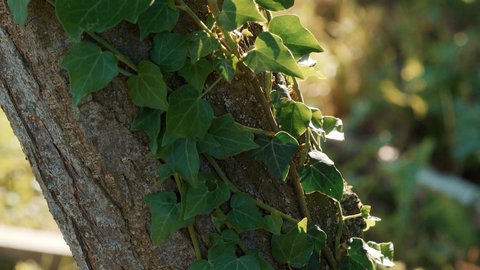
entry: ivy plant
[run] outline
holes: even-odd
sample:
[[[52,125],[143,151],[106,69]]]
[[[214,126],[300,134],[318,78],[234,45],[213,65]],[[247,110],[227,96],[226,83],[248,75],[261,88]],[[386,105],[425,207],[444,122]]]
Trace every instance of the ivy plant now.
[[[240,235],[246,231],[262,230],[271,234],[271,253],[277,264],[293,269],[316,269],[329,249],[326,244],[327,234],[309,219],[310,214],[305,204],[305,195],[319,193],[327,197],[337,206],[339,222],[335,243],[335,258],[326,258],[331,269],[374,269],[376,265],[393,266],[393,244],[366,242],[360,238],[351,238],[344,246],[340,241],[345,220],[362,217],[370,228],[379,219],[370,215],[370,207],[365,205],[357,215],[343,216],[341,202],[344,190],[344,179],[332,160],[322,151],[321,144],[326,139],[343,140],[343,122],[338,118],[323,115],[320,109],[305,106],[297,81],[310,76],[319,76],[309,55],[323,51],[317,40],[295,15],[273,16],[272,12],[285,10],[293,6],[294,0],[207,0],[209,13],[204,22],[184,0],[50,0],[65,31],[77,43],[65,54],[62,65],[69,73],[73,105],[78,106],[89,95],[104,88],[118,75],[127,77],[128,93],[132,102],[141,109],[131,126],[132,130],[145,132],[149,136],[152,156],[162,161],[158,171],[162,182],[170,179],[176,183],[179,192],[159,192],[145,196],[145,202],[151,210],[152,242],[158,246],[180,228],[188,228],[197,259],[189,269],[274,269],[263,256],[265,252],[244,248]],[[205,98],[222,80],[230,84],[241,70],[250,69],[263,84],[257,90],[261,96],[265,96],[276,126],[274,131],[248,127],[239,123],[230,115],[215,115],[212,106]],[[227,159],[243,153],[263,163],[278,185],[289,180],[297,189],[303,217],[298,219],[270,206],[235,186],[222,170],[217,161]],[[136,64],[98,35],[123,21],[138,25],[141,40],[152,40],[151,57]],[[204,255],[194,228],[195,216],[211,214],[218,231],[212,234],[210,246],[204,248],[209,251]],[[19,25],[25,25],[29,0],[8,0],[8,4]],[[182,12],[197,24],[199,28],[189,33],[179,33],[174,31]],[[173,87],[166,81],[173,76],[182,77],[185,84]],[[255,36],[248,29],[248,25],[261,24],[264,31]],[[250,48],[241,48],[241,39],[254,37],[255,41]],[[208,161],[214,173],[202,170],[201,159]],[[272,85],[275,76],[283,76],[287,84]]]

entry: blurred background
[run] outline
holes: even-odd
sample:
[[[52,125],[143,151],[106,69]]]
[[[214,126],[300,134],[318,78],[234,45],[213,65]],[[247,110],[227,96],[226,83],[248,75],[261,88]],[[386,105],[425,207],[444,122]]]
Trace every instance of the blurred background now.
[[[384,219],[366,233],[366,239],[379,242],[394,241],[396,251],[397,269],[442,269],[480,270],[480,10],[480,0],[379,0],[375,1],[331,0],[297,0],[293,12],[299,15],[303,24],[313,31],[326,52],[312,56],[318,61],[317,68],[326,76],[324,80],[315,79],[304,81],[301,86],[308,104],[322,109],[324,115],[332,115],[343,119],[346,142],[327,141],[324,148],[365,204],[373,205],[372,214]],[[12,231],[12,226],[49,233],[58,240],[58,230],[50,215],[29,167],[4,115],[0,110],[0,269],[75,269],[70,258],[61,249],[43,254],[35,251],[28,239],[20,241],[25,250],[18,249],[16,255],[2,246],[1,238],[8,234],[16,236],[28,235],[28,231]],[[53,246],[56,240],[44,241],[44,247]]]

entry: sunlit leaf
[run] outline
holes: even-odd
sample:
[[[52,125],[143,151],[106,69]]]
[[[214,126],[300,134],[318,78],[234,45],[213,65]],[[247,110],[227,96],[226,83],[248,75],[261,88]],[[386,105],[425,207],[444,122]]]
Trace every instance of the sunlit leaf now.
[[[165,31],[170,31],[174,28],[177,23],[180,14],[178,10],[172,9],[166,1],[157,0],[145,12],[140,15],[138,19],[138,23],[140,30],[140,39],[144,39],[149,33],[159,33]]]
[[[265,18],[260,14],[253,0],[223,0],[222,10],[218,16],[218,24],[224,29],[228,31],[233,31],[247,22],[266,22]]]
[[[328,139],[343,141],[344,139],[343,127],[343,123],[341,119],[335,117],[329,116],[324,116],[323,119],[322,124],[322,128],[325,133],[325,137]]]
[[[214,59],[214,65],[216,70],[224,79],[230,83],[231,83],[234,77],[236,70],[236,65],[238,61],[237,58],[232,58],[234,59],[228,58],[224,58],[219,56]]]
[[[307,129],[310,123],[312,116],[312,112],[304,103],[291,100],[283,100],[282,106],[277,113],[277,117],[279,122],[280,128],[295,137],[301,136]]]
[[[262,32],[257,38],[255,42],[255,48],[248,53],[244,60],[246,65],[253,69],[257,73],[264,71],[269,71],[282,72],[289,75],[303,79],[303,75],[301,71],[288,48],[283,44],[282,39],[278,36],[269,32]]]
[[[213,52],[214,51],[219,48],[219,41],[213,37],[208,36],[208,34],[203,31],[198,31],[192,33],[188,35],[188,53],[191,59],[191,62],[194,63]]]
[[[279,11],[287,9],[293,6],[294,2],[294,0],[255,0],[259,5],[266,9],[273,11]]]
[[[99,90],[106,86],[118,73],[117,60],[113,53],[107,51],[103,52],[99,47],[92,43],[86,42],[82,42],[77,44],[69,50],[63,59],[62,66],[68,70],[73,98],[73,104],[77,106],[83,98],[89,94]]]
[[[269,31],[281,37],[284,43],[290,50],[296,59],[309,54],[313,52],[322,52],[323,50],[314,36],[308,29],[301,25],[299,18],[295,15],[281,15],[273,18],[269,23]]]
[[[367,251],[369,255],[374,261],[377,265],[381,265],[387,267],[393,267],[395,264],[393,259],[394,253],[394,247],[392,242],[382,243],[378,243],[371,241],[370,241],[366,244],[372,249],[368,249]]]
[[[127,82],[128,88],[128,92],[134,104],[141,107],[146,107],[154,109],[158,109],[164,111],[168,111],[167,94],[167,88],[160,70],[156,65],[149,61],[142,61],[138,66],[138,74],[130,77]]]

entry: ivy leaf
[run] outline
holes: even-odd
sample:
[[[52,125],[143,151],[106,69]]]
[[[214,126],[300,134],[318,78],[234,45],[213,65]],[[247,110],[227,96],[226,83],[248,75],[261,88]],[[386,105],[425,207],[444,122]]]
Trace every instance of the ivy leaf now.
[[[152,217],[151,222],[151,234],[152,240],[155,245],[159,245],[171,235],[179,229],[192,223],[193,220],[185,221],[180,221],[180,205],[177,201],[176,194],[172,192],[159,192],[145,196],[145,201],[151,210]]]
[[[149,61],[142,61],[138,66],[138,75],[131,76],[127,81],[128,91],[133,103],[138,106],[166,111],[168,110],[167,95],[167,88],[160,70],[155,64]]]
[[[196,140],[189,138],[180,138],[160,149],[159,156],[175,171],[179,173],[190,185],[197,186],[198,174],[200,167],[200,159],[196,145]]]
[[[205,59],[202,59],[197,62],[193,64],[187,62],[185,66],[179,71],[179,75],[180,75],[184,78],[186,82],[198,89],[201,92],[207,79],[211,72],[213,72],[213,67],[211,63]]]
[[[232,197],[230,203],[232,210],[228,213],[227,218],[228,222],[240,233],[246,231],[258,229],[263,227],[263,222],[262,215],[256,205],[254,200],[248,195],[244,193],[235,193]]]
[[[312,117],[312,113],[310,109],[303,103],[285,99],[280,109],[277,113],[278,120],[280,125],[280,128],[295,137],[299,137],[306,131]]]
[[[323,50],[314,36],[308,29],[301,25],[299,18],[295,15],[281,15],[273,18],[269,23],[269,31],[281,37],[285,45],[289,48],[293,55],[296,59],[313,52],[322,52]]]
[[[322,128],[325,133],[325,138],[334,140],[343,141],[344,139],[343,127],[343,123],[341,119],[331,116],[324,116],[322,119]]]
[[[313,252],[314,244],[308,239],[307,232],[307,218],[304,218],[286,234],[278,235],[273,235],[271,240],[272,252],[273,257],[279,262],[288,264],[292,267],[299,268],[304,266],[308,263],[309,259]]]
[[[267,261],[259,254],[258,250],[247,250],[246,254],[255,256],[256,259],[259,264],[261,270],[274,270],[274,269],[271,264]]]
[[[136,117],[133,122],[131,126],[131,130],[136,131],[144,131],[148,136],[150,140],[149,145],[152,153],[156,154],[158,150],[158,137],[160,133],[161,125],[161,116],[163,113],[162,111],[153,109],[146,108],[142,108],[140,112]]]
[[[352,237],[350,240],[349,246],[347,250],[347,256],[344,257],[340,263],[340,268],[348,270],[374,270],[375,268],[373,263],[369,257],[367,250],[371,248],[360,238]]]
[[[253,69],[257,73],[264,71],[269,71],[282,72],[288,75],[300,78],[304,78],[304,77],[296,62],[288,48],[283,44],[282,39],[278,36],[269,32],[262,32],[257,38],[255,42],[255,48],[248,53],[244,60],[246,65]]]
[[[214,119],[208,132],[209,132],[219,144],[219,146],[208,150],[208,154],[218,159],[224,159],[252,149],[258,148],[258,145],[253,140],[254,135],[251,132],[241,128],[234,120],[231,116],[227,114]]]
[[[193,263],[190,267],[189,269],[192,270],[213,270],[215,269],[213,263],[210,262],[206,260],[201,259],[203,260],[198,260]]]
[[[259,5],[266,9],[273,11],[279,11],[287,9],[293,6],[294,2],[294,0],[255,0]]]
[[[237,258],[236,256],[228,255],[224,256],[222,256],[218,258],[218,260],[215,264],[215,269],[222,270],[229,270],[233,269],[238,270],[260,270],[260,266],[255,256],[251,255],[245,255]]]
[[[301,65],[299,64],[300,69],[302,72],[304,76],[304,79],[307,79],[311,77],[321,79],[326,79],[325,75],[319,71],[312,67]]]
[[[230,83],[231,83],[234,77],[236,70],[236,64],[238,63],[238,59],[236,58],[232,58],[234,59],[226,58],[228,59],[219,56],[214,59],[214,65],[216,70],[224,79]]]
[[[263,218],[264,220],[264,229],[268,231],[275,235],[280,235],[282,224],[283,226],[283,220],[281,216],[275,213],[270,214],[272,215],[268,215]]]
[[[371,249],[367,249],[367,251],[369,255],[373,260],[376,264],[381,265],[387,267],[393,267],[395,264],[393,259],[394,251],[394,247],[392,242],[382,243],[378,243],[371,241],[370,241],[366,243],[370,248]]]
[[[203,31],[198,31],[192,33],[188,35],[188,53],[191,59],[191,63],[195,63],[203,57],[208,55],[219,48],[219,44],[218,40],[214,38],[209,36],[208,34]]]
[[[7,3],[10,10],[16,22],[22,27],[23,27],[25,23],[28,16],[28,5],[30,1],[31,0],[8,0]]]
[[[70,78],[70,82],[72,90],[73,100],[73,105],[77,106],[81,100],[89,94],[99,90],[106,86],[118,73],[117,60],[113,53],[107,51],[103,52],[99,47],[92,43],[86,42],[80,42],[69,50],[63,59],[62,66],[68,71]]]
[[[140,15],[138,19],[138,23],[140,30],[140,39],[144,39],[150,33],[159,33],[165,31],[170,31],[174,28],[177,23],[180,14],[178,10],[172,9],[166,1],[159,0],[154,2],[145,12]]]
[[[264,137],[259,137],[256,142],[256,143],[260,145],[260,148],[254,151],[254,156],[255,160],[259,160],[263,161],[271,173],[277,178],[283,182],[287,177],[291,162],[294,156],[298,149],[298,142],[292,136],[285,132],[281,131],[276,134],[273,139],[268,138]]]
[[[199,151],[200,154],[206,153],[210,150],[216,148],[220,146],[220,144],[215,138],[212,134],[207,133],[203,138],[199,139],[197,143],[197,147]]]
[[[160,69],[164,72],[172,72],[177,71],[183,67],[186,59],[187,51],[187,39],[183,35],[176,33],[164,32],[156,35],[155,34],[151,56],[151,57],[154,62],[159,65]]]
[[[317,108],[312,107],[310,109],[312,113],[311,126],[316,129],[321,129],[323,124],[323,116],[321,110]]]
[[[166,164],[163,164],[159,166],[157,172],[158,170],[159,176],[159,181],[163,181],[167,179],[173,175],[175,174],[175,172],[171,167]]]
[[[326,233],[317,225],[313,225],[309,224],[307,229],[307,236],[310,242],[313,243],[314,247],[314,252],[318,254],[320,254],[321,251],[325,244],[327,237]]]
[[[98,32],[102,32],[117,25],[121,20],[125,19],[133,23],[135,23],[139,15],[149,7],[151,0],[84,0],[80,1],[76,0],[55,0],[55,7],[57,16],[68,34],[75,39],[79,40],[82,33],[90,31]]]
[[[313,151],[309,153],[310,160],[310,164],[302,167],[301,172],[301,177],[302,181],[301,184],[304,191],[307,194],[315,192],[321,192],[339,201],[340,201],[343,195],[343,177],[334,165],[333,161],[324,153],[317,151]]]
[[[166,114],[166,131],[162,142],[162,146],[166,145],[178,138],[202,138],[207,132],[213,119],[213,110],[210,105],[206,100],[200,98],[200,94],[198,90],[189,85],[184,85],[173,92],[169,98],[169,109]]]
[[[215,266],[217,262],[222,256],[226,256],[235,257],[237,241],[230,241],[233,240],[231,237],[222,237],[223,234],[225,236],[223,232],[222,231],[222,235],[220,235],[216,234],[211,234],[211,243],[212,243],[208,250],[208,260],[214,264]]]
[[[222,9],[218,16],[218,24],[224,29],[228,31],[233,31],[247,22],[266,22],[265,18],[261,15],[256,6],[253,0],[225,0],[222,5]]]
[[[207,186],[207,179],[209,176],[204,174],[200,174],[199,179],[199,184],[195,187],[187,186],[185,193],[184,210],[185,208],[184,219],[188,219],[201,214],[206,214],[210,212],[216,208],[229,199],[230,195],[229,190],[223,182],[213,179],[212,182],[214,182],[215,188],[211,192]]]

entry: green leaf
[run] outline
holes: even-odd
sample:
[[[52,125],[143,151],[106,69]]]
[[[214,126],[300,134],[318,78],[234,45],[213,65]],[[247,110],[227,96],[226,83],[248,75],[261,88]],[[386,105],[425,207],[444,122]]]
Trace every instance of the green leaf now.
[[[309,153],[310,160],[310,164],[302,167],[301,172],[301,178],[302,180],[301,184],[304,191],[307,194],[315,192],[321,192],[339,201],[340,201],[343,195],[343,178],[342,176],[328,156],[321,152],[317,151],[313,151]]]
[[[211,244],[208,250],[208,260],[216,265],[217,261],[223,256],[229,256],[234,258],[235,257],[237,241],[232,241],[230,240],[235,240],[230,237],[222,237],[221,235],[215,234],[211,234]]]
[[[198,174],[200,167],[200,158],[197,150],[196,143],[196,139],[186,138],[179,138],[172,143],[167,145],[161,149],[159,154],[162,159],[174,170],[180,174],[187,182],[193,186],[196,186],[198,178]]]
[[[117,25],[121,20],[125,19],[134,23],[140,14],[148,8],[151,0],[84,0],[80,1],[76,0],[55,0],[55,7],[57,16],[68,34],[75,39],[79,40],[82,33],[90,31],[98,32],[102,32]]]
[[[260,270],[260,266],[255,256],[253,255],[246,255],[239,257],[229,255],[225,255],[218,258],[218,260],[215,264],[215,269],[222,270],[233,270],[231,269],[240,270]]]
[[[206,56],[210,54],[219,48],[219,41],[214,38],[209,36],[206,32],[202,31],[198,31],[192,33],[188,35],[188,53],[191,59],[191,62],[194,63],[201,59],[201,58]]]
[[[286,263],[293,267],[298,268],[305,266],[308,262],[313,252],[314,244],[308,239],[307,232],[307,220],[308,219],[304,218],[286,234],[278,235],[273,235],[271,240],[272,252],[274,259],[281,263]]]
[[[283,15],[281,16],[277,16],[272,19],[269,24],[269,31],[281,37],[284,43],[290,50],[296,59],[313,52],[322,52],[323,50],[314,36],[308,29],[301,25],[299,18],[295,15]]]
[[[314,252],[318,254],[320,254],[321,251],[325,244],[327,237],[326,233],[317,225],[315,224],[309,224],[308,227],[307,236],[310,242],[313,243],[314,247]]]
[[[266,9],[273,11],[279,11],[287,9],[293,6],[294,2],[294,0],[255,0],[259,5]]]
[[[360,238],[352,237],[350,240],[349,246],[347,250],[348,255],[344,257],[340,263],[340,269],[353,270],[374,270],[375,268],[373,263],[368,256],[367,249],[371,248]]]
[[[317,108],[312,108],[314,107],[310,108],[310,109],[312,113],[312,117],[311,122],[313,128],[317,129],[321,129],[323,124],[323,116],[321,110]]]
[[[234,229],[240,233],[246,231],[258,229],[263,227],[263,222],[262,215],[256,205],[254,200],[248,195],[244,193],[236,193],[232,196],[230,204],[232,209],[228,214],[227,217],[228,222],[232,225]]]
[[[202,138],[207,132],[213,119],[213,110],[209,103],[205,100],[200,98],[199,91],[190,85],[185,85],[175,90],[170,96],[169,101],[170,107],[166,114],[166,131],[162,142],[162,146],[170,143],[178,138]]]
[[[197,260],[191,265],[189,269],[192,270],[213,270],[215,269],[213,263],[210,262],[206,260]]]
[[[30,1],[31,0],[8,0],[7,3],[10,10],[16,22],[22,27],[23,27],[25,23],[28,16],[28,5]]]
[[[160,70],[156,65],[149,61],[142,61],[138,66],[138,75],[131,76],[127,81],[128,91],[133,103],[138,106],[166,111],[168,110],[167,95],[167,87],[163,79],[163,76]]]
[[[311,77],[321,79],[326,79],[325,75],[319,71],[312,67],[301,65],[299,65],[300,71],[301,69],[303,76],[304,74],[304,79],[307,79]]]
[[[171,167],[166,164],[163,164],[158,167],[159,179],[161,181],[163,181],[167,179],[173,175],[175,174],[175,172]]]
[[[341,119],[335,117],[329,116],[323,116],[322,128],[325,133],[325,138],[334,140],[343,141],[344,139],[343,127],[343,123]]]
[[[267,261],[259,254],[258,250],[247,250],[246,254],[249,255],[254,255],[257,260],[259,264],[261,270],[274,270],[274,269],[271,264]]]
[[[151,222],[151,234],[152,240],[155,245],[159,245],[171,235],[179,229],[192,223],[193,220],[185,221],[180,221],[180,205],[177,201],[176,194],[172,192],[159,192],[145,196],[145,201],[151,210],[152,217]]]
[[[198,150],[200,154],[206,153],[212,149],[213,149],[220,146],[220,144],[215,138],[212,134],[207,133],[204,137],[198,140],[197,145]]]
[[[184,207],[185,211],[184,215],[184,219],[188,219],[197,215],[206,214],[210,212],[216,208],[229,199],[230,193],[228,189],[224,183],[208,175],[200,174],[198,186],[194,187],[188,185],[185,192]],[[216,188],[210,191],[207,186],[207,178],[213,178],[212,183],[213,181]]]
[[[298,142],[292,136],[285,132],[281,131],[276,134],[273,139],[265,137],[259,137],[256,142],[256,143],[260,145],[260,148],[254,151],[254,156],[255,160],[259,160],[263,161],[271,173],[277,178],[283,182],[287,177],[291,162],[294,156],[298,149]]]
[[[140,39],[144,39],[150,33],[159,33],[165,31],[170,31],[174,28],[177,23],[180,14],[178,10],[170,8],[168,3],[163,0],[156,0],[146,11],[140,15],[138,19],[138,23],[140,30]]]
[[[257,38],[255,42],[255,48],[247,53],[249,54],[244,59],[246,65],[253,69],[257,73],[265,71],[283,72],[285,74],[300,78],[303,78],[303,75],[291,53],[287,47],[283,43],[280,37],[269,32],[262,32]]]
[[[225,0],[223,3],[221,12],[218,16],[218,24],[224,29],[228,31],[233,31],[247,22],[266,22],[265,18],[261,15],[256,6],[253,0]]]
[[[107,51],[103,52],[99,47],[92,43],[86,42],[81,42],[72,47],[63,58],[62,65],[69,73],[74,105],[77,106],[81,100],[89,94],[99,90],[106,86],[118,73],[117,60],[113,53]]]
[[[136,117],[131,126],[132,131],[141,131],[146,132],[150,140],[149,145],[152,153],[156,154],[158,150],[158,137],[160,133],[161,127],[161,116],[163,113],[162,111],[153,109],[146,108],[142,108],[140,112]]]
[[[225,58],[219,56],[214,59],[214,63],[215,69],[224,79],[230,83],[231,83],[234,77],[236,70],[236,64],[238,63],[238,59],[237,58],[233,58],[233,59],[229,58],[225,59]]]
[[[283,226],[283,220],[281,216],[275,213],[270,214],[272,215],[268,215],[263,218],[264,220],[264,229],[276,235],[280,235],[282,224]]]
[[[158,65],[163,72],[172,72],[180,70],[184,65],[186,59],[187,53],[187,39],[183,35],[176,33],[163,32],[154,36],[153,47],[151,55],[152,60]]]
[[[370,248],[371,249],[367,249],[367,251],[369,255],[373,260],[376,264],[381,265],[387,267],[393,267],[395,264],[393,259],[394,253],[394,247],[392,242],[382,243],[378,243],[371,241],[370,241],[366,243]]]
[[[208,132],[209,132],[219,144],[219,146],[208,150],[208,154],[218,159],[224,159],[252,149],[258,148],[258,145],[253,140],[254,136],[251,132],[241,128],[234,120],[231,116],[227,114],[214,119]]]
[[[198,89],[200,92],[204,87],[205,82],[212,71],[213,73],[213,67],[211,63],[205,59],[202,59],[194,64],[187,62],[185,66],[179,71],[179,75],[180,75],[184,78],[186,82]]]
[[[280,128],[295,137],[301,136],[307,129],[310,123],[312,117],[312,113],[310,109],[304,103],[291,100],[284,100],[282,105],[283,105],[277,113],[277,117],[280,125]]]

